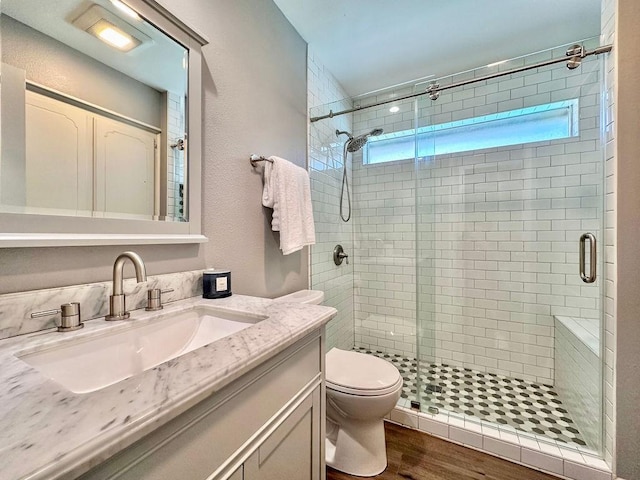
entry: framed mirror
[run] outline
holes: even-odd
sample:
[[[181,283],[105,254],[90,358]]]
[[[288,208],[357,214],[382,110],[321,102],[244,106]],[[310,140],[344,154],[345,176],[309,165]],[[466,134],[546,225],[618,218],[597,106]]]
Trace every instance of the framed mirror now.
[[[201,47],[208,42],[153,0],[2,0],[0,26],[2,53],[0,95],[0,247],[125,243],[189,243],[207,241],[200,233],[201,106]]]

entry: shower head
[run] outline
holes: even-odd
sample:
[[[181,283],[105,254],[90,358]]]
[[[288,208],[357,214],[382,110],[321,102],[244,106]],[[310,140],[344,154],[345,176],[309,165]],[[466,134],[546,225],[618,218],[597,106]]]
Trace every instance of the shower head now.
[[[368,141],[369,137],[373,136],[377,136],[383,133],[383,129],[377,128],[370,132],[359,136],[355,138],[351,136],[350,137],[346,144],[347,151],[352,153],[356,152],[362,148]]]
[[[347,141],[347,151],[352,153],[356,152],[362,148],[366,144],[368,140],[368,135],[366,134],[354,138]]]

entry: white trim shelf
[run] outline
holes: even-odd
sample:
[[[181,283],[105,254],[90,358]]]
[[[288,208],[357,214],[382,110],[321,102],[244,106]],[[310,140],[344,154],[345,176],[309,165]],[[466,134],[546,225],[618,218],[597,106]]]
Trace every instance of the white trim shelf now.
[[[30,233],[0,233],[0,248],[45,247],[68,246],[90,246],[123,245],[166,244],[196,244],[208,242],[208,238],[202,235],[191,234],[82,234],[76,233],[72,234]]]

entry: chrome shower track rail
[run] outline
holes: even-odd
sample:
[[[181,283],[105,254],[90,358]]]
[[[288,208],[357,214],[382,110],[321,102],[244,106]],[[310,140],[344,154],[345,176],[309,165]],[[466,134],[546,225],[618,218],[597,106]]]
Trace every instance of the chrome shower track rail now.
[[[325,115],[310,118],[311,123],[328,118],[332,118],[338,116],[378,106],[413,98],[428,95],[434,100],[438,97],[439,92],[458,87],[529,70],[559,63],[566,62],[568,68],[573,69],[579,66],[581,59],[590,56],[609,52],[613,49],[613,45],[607,45],[599,47],[589,51],[585,51],[580,45],[576,45],[567,50],[567,54],[563,57],[549,60],[526,66],[495,73],[472,79],[457,82],[449,85],[441,86],[435,83],[430,84],[426,91],[395,98],[363,106],[358,106],[348,109],[336,112],[331,111]]]

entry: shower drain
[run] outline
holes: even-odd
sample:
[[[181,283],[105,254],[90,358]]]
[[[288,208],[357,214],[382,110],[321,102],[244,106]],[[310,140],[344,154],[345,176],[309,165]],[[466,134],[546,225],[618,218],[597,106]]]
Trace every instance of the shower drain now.
[[[433,384],[429,384],[425,386],[425,393],[442,393],[443,390],[442,386]]]

